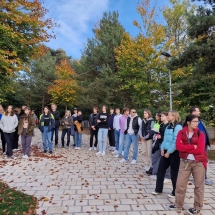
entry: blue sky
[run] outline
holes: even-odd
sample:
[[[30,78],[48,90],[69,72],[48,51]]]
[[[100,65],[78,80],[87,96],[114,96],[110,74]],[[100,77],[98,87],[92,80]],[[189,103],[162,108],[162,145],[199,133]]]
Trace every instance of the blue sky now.
[[[138,0],[51,0],[44,0],[44,5],[50,12],[46,15],[51,18],[61,26],[55,29],[56,39],[51,40],[48,44],[47,42],[46,45],[54,49],[63,48],[67,53],[67,55],[71,56],[76,59],[81,57],[81,51],[87,42],[87,38],[92,38],[93,34],[92,29],[94,28],[94,24],[98,22],[102,17],[103,13],[107,11],[119,11],[119,20],[124,27],[126,31],[130,33],[132,36],[136,35],[138,31],[136,27],[132,25],[133,20],[139,20],[139,16],[136,11]],[[159,8],[170,5],[168,0],[155,0],[156,7]]]

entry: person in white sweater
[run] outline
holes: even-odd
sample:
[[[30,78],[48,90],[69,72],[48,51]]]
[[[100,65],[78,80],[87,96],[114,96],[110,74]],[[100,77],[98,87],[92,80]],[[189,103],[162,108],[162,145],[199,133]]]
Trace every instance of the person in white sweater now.
[[[0,121],[0,127],[3,132],[5,140],[7,144],[7,154],[6,152],[7,158],[16,159],[13,155],[12,148],[13,141],[14,137],[15,129],[17,127],[18,123],[18,119],[16,115],[14,113],[13,106],[11,105],[9,105],[6,110],[6,111],[5,115],[2,115],[2,117]]]

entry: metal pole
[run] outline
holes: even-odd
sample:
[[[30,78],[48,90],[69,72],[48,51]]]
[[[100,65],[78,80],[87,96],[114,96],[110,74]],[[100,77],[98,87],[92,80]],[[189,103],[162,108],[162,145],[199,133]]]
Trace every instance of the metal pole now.
[[[171,72],[169,69],[169,80],[170,94],[170,111],[172,111],[172,81],[171,76]]]

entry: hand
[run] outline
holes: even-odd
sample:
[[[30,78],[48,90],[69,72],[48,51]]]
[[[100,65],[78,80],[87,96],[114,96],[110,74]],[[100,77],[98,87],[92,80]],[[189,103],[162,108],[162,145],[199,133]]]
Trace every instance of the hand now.
[[[61,124],[64,125],[64,123]]]
[[[108,128],[108,130],[111,130],[111,128]]]
[[[161,135],[158,134],[157,137],[157,139],[161,139]]]
[[[165,153],[164,157],[165,155],[166,159],[167,157],[168,159],[170,154],[169,153]]]
[[[68,124],[68,122],[65,122],[65,124]]]
[[[164,156],[164,150],[161,150],[161,156]]]
[[[145,140],[143,136],[141,139],[143,142]]]
[[[96,121],[99,123],[102,121],[98,120]]]
[[[197,147],[197,145],[194,145],[194,149],[198,148]]]

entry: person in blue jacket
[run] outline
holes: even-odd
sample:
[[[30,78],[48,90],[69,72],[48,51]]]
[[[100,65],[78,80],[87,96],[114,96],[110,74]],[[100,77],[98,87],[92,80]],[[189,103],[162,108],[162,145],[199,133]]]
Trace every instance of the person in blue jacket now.
[[[48,142],[49,153],[52,154],[52,140],[51,142],[52,131],[55,126],[55,122],[53,114],[50,113],[50,109],[46,106],[44,108],[43,114],[40,115],[39,122],[39,128],[42,133],[42,138],[44,150],[44,153],[47,153],[47,140]]]
[[[109,140],[110,148],[109,150],[111,151],[115,151],[116,147],[115,146],[115,139],[114,132],[113,123],[115,115],[114,112],[114,108],[110,108],[109,120],[108,125],[109,126],[108,131],[108,136]]]
[[[181,124],[178,122],[182,121],[180,119],[179,113],[176,111],[170,111],[168,114],[168,118],[169,124],[166,128],[164,134],[164,138],[160,148],[161,148],[161,157],[158,169],[157,176],[156,186],[155,191],[152,192],[152,194],[157,195],[161,193],[162,193],[163,189],[164,180],[166,172],[166,171],[170,166],[171,175],[171,179],[173,188],[172,193],[168,194],[168,197],[173,198],[175,195],[176,184],[178,173],[180,162],[179,153],[176,149],[176,140],[178,133],[182,128]]]

